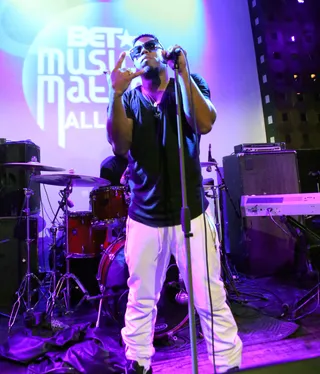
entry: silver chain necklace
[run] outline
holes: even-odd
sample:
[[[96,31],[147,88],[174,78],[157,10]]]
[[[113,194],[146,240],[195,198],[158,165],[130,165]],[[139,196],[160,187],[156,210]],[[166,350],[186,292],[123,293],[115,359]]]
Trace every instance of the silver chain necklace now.
[[[145,98],[152,107],[154,112],[154,116],[155,118],[159,118],[161,117],[161,113],[159,109],[159,104],[161,100],[160,98],[159,102],[155,100],[154,99],[154,98],[143,90],[141,90],[142,93]],[[161,97],[162,99],[162,95],[163,95],[162,93]]]

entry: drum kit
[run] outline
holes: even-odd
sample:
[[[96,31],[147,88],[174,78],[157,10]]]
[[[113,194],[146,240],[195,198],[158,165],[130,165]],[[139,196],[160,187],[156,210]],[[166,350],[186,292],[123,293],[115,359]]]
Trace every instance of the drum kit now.
[[[45,165],[33,160],[26,163],[7,163],[0,166],[10,168],[19,168],[30,171],[30,180],[25,190],[25,206],[22,212],[26,218],[26,230],[27,270],[16,293],[17,299],[13,306],[9,321],[9,332],[14,325],[21,306],[22,301],[27,312],[33,313],[35,307],[32,303],[32,297],[37,290],[46,297],[46,317],[52,318],[58,300],[63,301],[66,312],[73,312],[70,308],[70,301],[72,285],[76,287],[83,295],[76,308],[86,301],[92,301],[99,300],[96,327],[99,327],[103,307],[109,317],[123,326],[128,293],[127,279],[129,275],[124,255],[125,235],[125,224],[128,212],[128,190],[126,186],[110,186],[110,182],[102,178],[75,174],[74,172],[64,173],[65,169]],[[30,187],[30,181],[42,184],[63,187],[59,192],[60,200],[50,227],[51,239],[51,252],[53,256],[51,268],[47,275],[50,279],[50,289],[47,296],[43,294],[43,284],[37,276],[31,272],[30,265],[30,217],[29,200],[33,193]],[[188,310],[187,301],[181,295],[181,291],[186,292],[173,256],[167,271],[167,275],[158,305],[158,315],[155,330],[155,339],[170,336],[188,321]],[[100,258],[96,278],[100,292],[96,295],[90,295],[77,276],[70,271],[70,260],[82,259],[85,261],[90,258]],[[93,187],[90,196],[91,211],[70,211],[73,205],[70,200],[73,189],[78,187]],[[57,232],[60,231],[64,234],[65,273],[61,274],[57,271],[56,262]],[[62,224],[57,225],[59,212],[61,214]],[[39,174],[43,171],[56,172],[52,174]],[[32,287],[32,281],[37,282],[37,288]]]

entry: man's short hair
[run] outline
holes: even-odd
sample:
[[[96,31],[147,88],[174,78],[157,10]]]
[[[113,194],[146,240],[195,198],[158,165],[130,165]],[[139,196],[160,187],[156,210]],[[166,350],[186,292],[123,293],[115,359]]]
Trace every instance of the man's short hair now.
[[[134,46],[136,42],[140,39],[144,37],[148,37],[152,38],[158,42],[159,42],[158,38],[155,35],[151,34],[140,34],[140,35],[135,38],[134,38],[133,42],[133,46]]]

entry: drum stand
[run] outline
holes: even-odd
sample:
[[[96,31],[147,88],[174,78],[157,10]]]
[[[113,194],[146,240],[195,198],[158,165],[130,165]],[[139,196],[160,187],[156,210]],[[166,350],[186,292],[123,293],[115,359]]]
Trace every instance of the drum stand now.
[[[64,294],[64,300],[66,308],[66,312],[69,313],[71,312],[70,307],[70,280],[73,280],[74,282],[79,288],[84,295],[77,305],[76,309],[86,300],[89,298],[89,294],[78,278],[72,273],[70,271],[69,239],[68,204],[68,199],[72,191],[72,187],[70,182],[64,190],[60,191],[62,195],[62,199],[59,205],[58,211],[62,208],[64,212],[65,230],[65,237],[66,259],[66,273],[60,278],[55,287],[50,302],[48,303],[46,313],[51,316],[53,312],[56,301],[60,294],[63,290],[64,283],[66,283],[66,290]],[[54,277],[57,275],[54,273]],[[57,216],[57,212],[55,217]]]
[[[32,295],[31,284],[31,279],[33,279],[38,283],[38,287],[41,287],[42,283],[39,279],[35,274],[31,272],[30,259],[30,245],[33,240],[34,239],[30,239],[30,211],[29,204],[30,198],[33,194],[33,191],[29,188],[24,188],[25,196],[25,201],[26,207],[23,211],[26,217],[26,238],[27,260],[27,271],[16,293],[17,299],[13,306],[9,320],[8,328],[9,326],[9,332],[10,332],[16,320],[21,304],[21,298],[25,305],[27,313],[32,313],[34,308],[38,302],[34,306],[32,309],[31,304],[31,299]],[[26,292],[26,303],[23,297]]]

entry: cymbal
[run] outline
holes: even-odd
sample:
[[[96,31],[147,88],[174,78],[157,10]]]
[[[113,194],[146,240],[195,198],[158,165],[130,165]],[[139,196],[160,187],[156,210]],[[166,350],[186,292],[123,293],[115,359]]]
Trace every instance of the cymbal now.
[[[216,162],[212,162],[206,161],[208,162],[200,162],[200,166],[203,167],[216,166],[217,164]]]
[[[47,175],[36,175],[31,177],[31,180],[37,183],[39,183],[57,186],[67,186],[69,185],[73,187],[87,187],[108,186],[112,183],[107,180],[102,178],[89,176],[73,174],[49,174]]]
[[[31,161],[29,162],[25,162],[27,163],[22,162],[8,163],[0,164],[0,166],[8,168],[21,168],[26,170],[43,171],[54,171],[58,172],[60,171],[64,171],[66,170],[62,168],[45,165],[38,162],[35,162]]]

